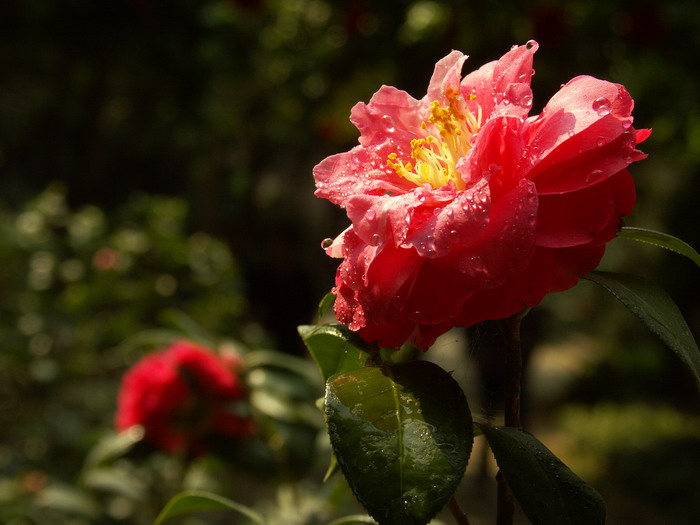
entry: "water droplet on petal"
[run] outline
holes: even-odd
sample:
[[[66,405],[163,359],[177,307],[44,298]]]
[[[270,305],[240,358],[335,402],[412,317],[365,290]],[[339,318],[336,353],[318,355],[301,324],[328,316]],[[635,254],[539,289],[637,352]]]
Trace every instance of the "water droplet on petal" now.
[[[536,52],[539,46],[538,42],[534,40],[529,40],[526,44],[526,49],[527,49],[533,52]]]
[[[377,233],[376,233],[371,236],[371,240],[370,244],[373,246],[377,246],[381,244],[382,243],[382,239],[380,235]]]
[[[371,208],[366,211],[364,218],[369,222],[373,222],[376,218],[376,211]]]
[[[451,219],[453,218],[454,214],[454,212],[452,208],[448,207],[445,210],[445,212],[448,218]]]
[[[632,121],[630,120],[626,120],[622,122],[622,125],[625,130],[627,130],[631,127],[632,123]]]
[[[602,170],[598,169],[591,171],[586,177],[585,180],[586,183],[591,183],[601,178],[604,173]]]
[[[569,137],[573,137],[575,133],[573,130],[569,130],[567,134]]]
[[[395,124],[394,120],[391,116],[387,115],[383,115],[382,119],[385,125],[386,131],[389,133],[393,133],[395,130]]]
[[[321,245],[322,249],[326,250],[327,249],[333,244],[333,239],[331,238],[327,238],[322,240]]]
[[[599,137],[596,142],[598,147],[602,147],[603,146],[607,143],[607,139],[604,137]]]
[[[592,105],[592,109],[600,116],[604,116],[610,114],[611,111],[610,102],[606,97],[599,97],[593,101]]]

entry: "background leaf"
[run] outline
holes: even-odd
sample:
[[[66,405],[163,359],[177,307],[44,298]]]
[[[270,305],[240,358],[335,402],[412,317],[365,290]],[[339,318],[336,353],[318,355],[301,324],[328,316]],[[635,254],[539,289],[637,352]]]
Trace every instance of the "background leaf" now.
[[[422,360],[382,366],[367,367],[333,376],[328,382],[326,392],[326,413],[331,441],[337,459],[354,493],[372,517],[382,525],[417,525],[427,523],[447,503],[463,476],[472,447],[473,437],[471,415],[463,392],[451,376],[437,365]]]
[[[298,327],[299,333],[321,372],[324,382],[330,377],[335,374],[353,370],[363,367],[369,354],[361,349],[364,345],[364,342],[359,341],[356,335],[344,326],[338,323],[323,325],[303,325]]]
[[[177,516],[196,512],[220,510],[229,510],[234,511],[245,516],[253,522],[260,525],[265,525],[265,521],[259,514],[248,507],[214,494],[200,491],[188,491],[177,495],[171,499],[155,520],[154,525],[159,525],[168,519]]]
[[[618,273],[595,271],[583,276],[587,279],[598,284],[610,292],[638,317],[642,320],[649,329],[663,340],[681,359],[691,369],[700,387],[700,351],[687,324],[678,308],[666,292],[653,282],[636,276]]]
[[[485,425],[479,425],[495,456],[500,469],[522,509],[534,525],[596,525],[605,523],[605,505],[600,495],[577,476],[541,443],[532,435],[522,430],[508,427],[492,427]]]
[[[686,256],[700,266],[700,254],[692,247],[682,240],[668,234],[650,229],[633,227],[623,227],[621,231],[618,233],[618,237],[630,239],[654,245],[677,253]]]

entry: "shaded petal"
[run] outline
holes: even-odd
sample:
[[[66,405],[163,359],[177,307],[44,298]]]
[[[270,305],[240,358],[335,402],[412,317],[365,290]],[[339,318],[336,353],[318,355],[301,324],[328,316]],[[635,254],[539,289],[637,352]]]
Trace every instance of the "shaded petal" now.
[[[409,287],[417,274],[417,270],[423,262],[414,251],[397,248],[388,243],[380,246],[368,246],[351,230],[346,232],[344,245],[345,257],[336,274],[336,296],[335,311],[339,321],[349,325],[351,329],[357,330],[367,325],[368,320],[375,324],[383,324],[390,321],[397,316],[406,300],[406,296],[399,293],[401,289]]]
[[[594,243],[604,243],[612,239],[622,225],[620,217],[631,213],[635,200],[635,190],[633,178],[624,170],[600,183],[577,191],[564,194],[540,195],[539,200],[537,235],[537,245],[552,248],[561,248]]]
[[[428,261],[420,267],[420,273],[416,278],[405,306],[405,315],[416,324],[433,324],[449,322],[460,309],[465,299],[474,292],[458,276],[445,273],[443,268],[435,265]]]
[[[480,131],[476,142],[466,158],[467,159],[468,173],[462,177],[469,181],[479,178],[488,178],[491,195],[494,200],[513,189],[519,183],[518,170],[524,147],[524,142],[522,136],[523,121],[516,117],[496,117],[489,120]]]
[[[456,193],[450,201],[446,202],[434,201],[433,206],[428,200],[420,210],[420,214],[414,214],[411,226],[403,246],[412,247],[423,257],[431,259],[445,256],[455,249],[472,245],[479,239],[488,226],[491,202],[488,188],[485,182],[480,185]]]
[[[597,266],[604,252],[604,245],[588,248],[571,248],[559,249],[537,248],[526,270],[520,274],[513,277],[495,289],[477,291],[466,300],[454,321],[454,326],[472,326],[482,321],[504,319],[520,312],[525,308],[537,306],[548,293],[566,290],[576,285],[581,276]]]
[[[498,200],[493,202],[488,227],[476,243],[463,249],[457,248],[444,257],[435,261],[447,271],[457,272],[464,283],[475,289],[488,289],[500,285],[511,275],[521,272],[529,263],[535,245],[536,219],[538,201],[535,185],[530,181],[523,178],[515,188]]]

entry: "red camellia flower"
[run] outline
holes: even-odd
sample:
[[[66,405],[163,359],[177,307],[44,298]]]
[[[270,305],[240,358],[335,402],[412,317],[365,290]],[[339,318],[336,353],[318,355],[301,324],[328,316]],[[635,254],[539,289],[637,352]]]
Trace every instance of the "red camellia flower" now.
[[[163,351],[146,356],[127,372],[123,379],[119,393],[116,423],[118,430],[124,430],[134,425],[142,425],[145,430],[145,441],[168,452],[186,451],[197,454],[206,450],[202,439],[214,435],[236,438],[250,436],[253,422],[232,412],[229,405],[244,398],[244,390],[238,377],[223,359],[206,348],[190,341],[177,341]]]
[[[359,145],[349,151],[328,157],[314,168],[317,195],[345,208],[352,225],[324,248],[330,256],[343,258],[336,275],[336,317],[365,339],[392,348],[408,341],[427,349],[438,336],[454,326],[470,326],[484,320],[504,318],[539,303],[547,293],[574,287],[581,275],[597,267],[606,245],[621,227],[621,216],[632,213],[636,188],[626,166],[646,156],[635,147],[650,135],[650,130],[635,130],[632,125],[633,100],[623,86],[587,76],[576,77],[563,86],[537,116],[528,116],[533,100],[530,84],[536,43],[532,40],[462,78],[461,72],[466,56],[455,50],[437,63],[425,97],[419,100],[394,87],[382,86],[368,104],[359,103],[352,109],[351,120],[360,131]]]

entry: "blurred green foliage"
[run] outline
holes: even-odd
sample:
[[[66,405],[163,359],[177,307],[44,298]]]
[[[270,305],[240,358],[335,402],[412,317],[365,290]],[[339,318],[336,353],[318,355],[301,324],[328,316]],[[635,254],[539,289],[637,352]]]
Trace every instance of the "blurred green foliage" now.
[[[649,1],[601,0],[481,2],[450,0],[404,0],[383,3],[364,0],[66,0],[10,0],[0,3],[0,258],[0,522],[49,523],[53,514],[22,515],[19,505],[30,505],[48,478],[72,487],[87,452],[110,428],[117,382],[124,370],[147,350],[176,331],[198,338],[235,338],[255,348],[274,347],[290,353],[303,352],[295,327],[310,321],[318,301],[330,288],[336,263],[320,253],[319,241],[345,229],[343,212],[313,197],[312,166],[328,155],[354,146],[358,133],[347,119],[352,104],[368,100],[381,84],[391,84],[421,98],[435,62],[454,48],[470,54],[467,70],[499,57],[513,44],[539,40],[533,83],[536,112],[561,84],[582,73],[625,84],[636,101],[636,126],[655,129],[643,148],[651,157],[633,168],[640,200],[628,224],[665,230],[699,248],[697,201],[700,197],[700,76],[696,60],[700,52],[700,7],[692,0]],[[543,305],[553,319],[539,327],[540,340],[555,340],[570,329],[591,333],[607,341],[608,356],[592,368],[576,392],[576,401],[672,397],[696,409],[674,360],[642,335],[637,325],[589,290],[578,288]],[[607,269],[636,272],[659,281],[679,304],[696,336],[700,331],[700,281],[696,269],[681,257],[618,240],[611,244],[604,263]],[[280,370],[251,375],[270,418],[274,411]]]

